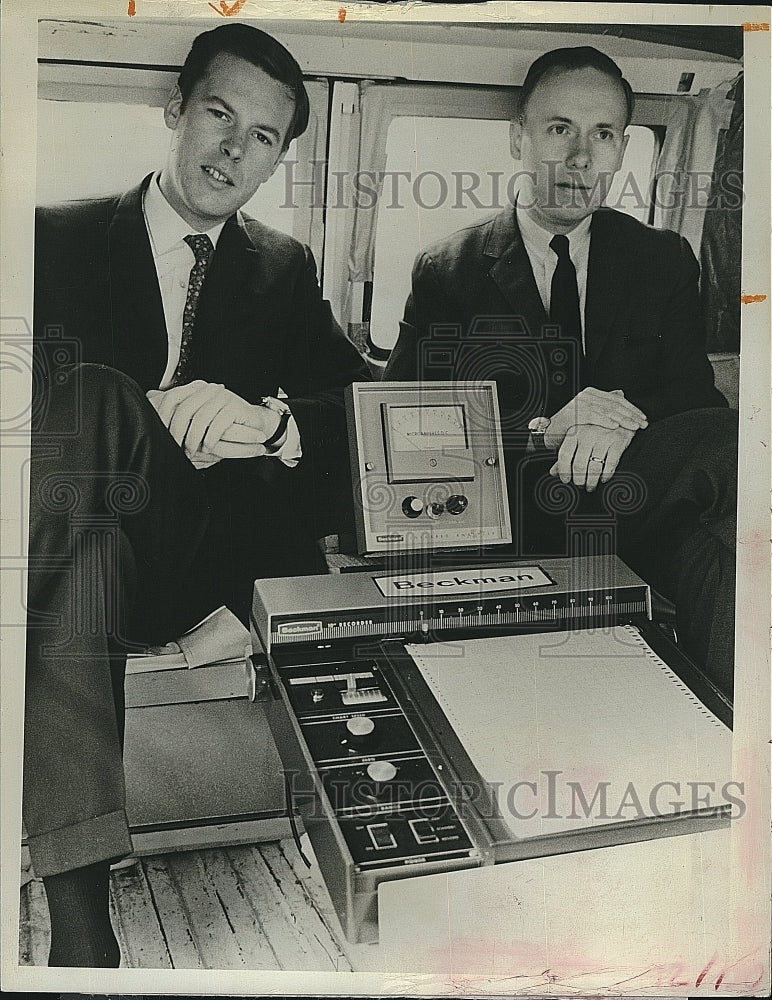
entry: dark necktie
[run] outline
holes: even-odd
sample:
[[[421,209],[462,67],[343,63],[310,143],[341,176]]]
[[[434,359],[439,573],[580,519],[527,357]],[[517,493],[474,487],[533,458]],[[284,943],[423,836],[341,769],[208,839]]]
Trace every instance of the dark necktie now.
[[[184,385],[192,380],[190,356],[197,307],[208,264],[215,248],[207,234],[193,234],[184,237],[184,241],[189,245],[195,256],[195,262],[190,272],[186,301],[184,309],[179,359],[170,386]]]
[[[565,352],[559,352],[560,359],[565,354],[565,363],[556,364],[553,369],[552,378],[555,389],[553,406],[559,408],[571,399],[583,386],[583,360],[581,316],[576,271],[569,254],[569,241],[565,235],[555,235],[549,244],[558,259],[551,285],[549,318],[550,323],[560,328],[560,337],[565,346]]]

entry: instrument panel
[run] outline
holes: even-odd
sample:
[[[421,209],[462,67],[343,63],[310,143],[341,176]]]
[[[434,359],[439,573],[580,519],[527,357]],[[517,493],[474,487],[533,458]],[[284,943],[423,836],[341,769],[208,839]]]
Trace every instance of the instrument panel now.
[[[615,557],[582,557],[542,563],[386,574],[382,571],[256,581],[253,614],[252,690],[262,703],[282,758],[290,814],[302,818],[344,932],[351,942],[374,941],[378,936],[378,885],[385,881],[714,828],[728,822],[726,808],[694,809],[666,816],[647,814],[634,821],[572,823],[545,834],[512,827],[495,792],[500,758],[488,777],[479,770],[471,740],[457,729],[461,703],[447,715],[417,664],[415,648],[425,649],[431,661],[442,647],[466,659],[464,643],[487,637],[509,637],[509,654],[498,662],[510,693],[523,684],[522,700],[529,704],[535,677],[549,673],[551,661],[530,655],[521,662],[514,653],[532,633],[544,633],[545,648],[566,662],[565,683],[575,694],[555,701],[569,712],[592,675],[602,676],[603,663],[587,656],[583,637],[606,634],[615,626],[632,621],[641,634],[635,669],[639,682],[645,670],[660,681],[660,698],[678,700],[689,720],[702,718],[681,681],[669,675],[673,666],[694,690],[694,669],[650,619],[648,587]],[[490,672],[484,669],[472,673],[461,700],[484,707]],[[541,733],[542,750],[564,770],[567,762],[559,755],[563,729]],[[675,761],[681,753],[678,733],[665,733],[662,742]],[[593,734],[592,713],[601,718],[597,702],[580,724]],[[732,717],[708,699],[710,710],[728,726]],[[619,678],[614,689],[624,705],[630,688]],[[514,745],[531,722],[510,733]],[[437,676],[450,676],[455,664],[448,661]],[[582,756],[571,753],[569,763],[581,770]],[[494,699],[489,710],[500,712],[505,699]],[[649,727],[667,716],[660,706]],[[508,740],[502,736],[501,748],[506,760]],[[632,738],[625,730],[624,747]]]
[[[346,390],[346,399],[358,553],[370,554],[502,544],[512,540],[495,382],[482,382],[429,382],[356,383]]]

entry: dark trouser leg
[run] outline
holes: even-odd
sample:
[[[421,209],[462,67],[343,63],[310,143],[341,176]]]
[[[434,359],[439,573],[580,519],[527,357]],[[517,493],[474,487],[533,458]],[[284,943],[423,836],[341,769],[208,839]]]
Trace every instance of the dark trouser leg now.
[[[620,471],[639,477],[646,490],[641,510],[620,516],[620,555],[645,579],[676,604],[678,638],[687,653],[721,689],[731,696],[733,688],[736,519],[737,487],[737,412],[726,409],[693,410],[658,422],[636,436],[620,462]]]
[[[132,635],[148,638],[163,624],[147,610],[162,607],[189,624],[184,582],[206,523],[206,504],[197,476],[133,381],[118,373],[91,365],[72,370],[65,383],[52,382],[36,397],[30,472],[30,520],[23,810],[32,861],[46,888],[51,925],[50,966],[115,967],[121,956],[109,918],[109,861],[130,851],[122,760],[124,713],[123,685],[126,649]],[[137,594],[143,593],[145,612],[141,614]]]
[[[24,814],[33,864],[38,875],[46,876],[124,855],[131,848],[124,810],[124,786],[121,756],[122,704],[116,712],[115,695],[121,697],[125,649],[129,636],[144,639],[156,627],[127,613],[131,592],[144,595],[146,605],[168,608],[183,621],[186,615],[180,582],[187,576],[206,523],[206,505],[196,473],[172,440],[136,385],[120,373],[93,366],[77,368],[63,385],[51,384],[44,397],[35,400],[38,419],[33,437],[30,473],[30,552],[24,765]]]
[[[260,458],[253,460],[224,461],[202,472],[212,513],[206,540],[207,569],[220,603],[225,603],[248,627],[254,581],[259,578],[308,575],[326,572],[326,564],[300,508],[296,470],[288,469],[276,460]]]

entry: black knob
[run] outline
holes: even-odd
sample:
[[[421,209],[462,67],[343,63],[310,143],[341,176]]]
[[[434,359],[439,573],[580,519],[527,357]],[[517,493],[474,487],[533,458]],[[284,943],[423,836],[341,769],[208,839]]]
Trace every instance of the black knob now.
[[[420,516],[423,511],[424,507],[423,501],[414,496],[405,497],[402,503],[402,510],[405,515],[410,518],[416,518]]]
[[[427,508],[427,514],[432,518],[437,518],[441,516],[444,511],[445,507],[443,503],[438,502],[434,502],[429,504]]]
[[[456,494],[449,497],[446,503],[446,508],[451,515],[458,515],[464,512],[468,506],[469,502],[468,498],[464,495],[460,495]]]

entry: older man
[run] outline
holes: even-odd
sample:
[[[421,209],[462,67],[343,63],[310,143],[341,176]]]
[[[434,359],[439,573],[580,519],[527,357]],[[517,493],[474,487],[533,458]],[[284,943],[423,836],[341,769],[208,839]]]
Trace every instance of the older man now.
[[[655,587],[676,602],[679,638],[686,650],[725,694],[732,690],[737,418],[715,387],[707,355],[698,294],[698,265],[686,240],[671,232],[656,230],[603,206],[612,180],[622,163],[632,111],[632,91],[613,60],[592,47],[577,47],[551,51],[533,62],[520,93],[518,114],[511,128],[512,153],[523,167],[515,207],[456,234],[418,255],[398,341],[388,363],[385,378],[495,378],[504,428],[512,512],[521,555],[565,554],[567,517],[614,528],[620,554]]]

